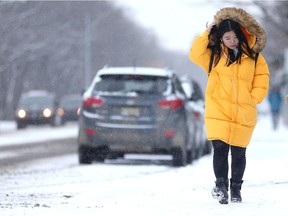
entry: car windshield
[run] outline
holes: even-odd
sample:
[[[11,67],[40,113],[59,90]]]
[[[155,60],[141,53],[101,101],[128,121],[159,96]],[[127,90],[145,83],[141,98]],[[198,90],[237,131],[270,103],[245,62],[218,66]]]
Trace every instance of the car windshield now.
[[[94,88],[94,91],[111,92],[134,92],[142,94],[161,94],[167,90],[168,84],[167,82],[168,78],[159,76],[136,75],[102,75],[98,82],[96,84]]]
[[[34,105],[36,104],[40,106],[44,106],[51,105],[53,104],[54,98],[51,96],[44,96],[46,97],[40,96],[36,96],[32,97],[25,97],[21,99],[19,104],[20,106],[31,107],[29,106]]]

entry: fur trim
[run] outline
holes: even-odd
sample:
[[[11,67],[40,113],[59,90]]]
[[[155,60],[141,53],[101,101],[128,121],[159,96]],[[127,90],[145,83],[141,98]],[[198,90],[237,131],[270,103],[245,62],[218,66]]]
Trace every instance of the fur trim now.
[[[222,9],[218,11],[214,17],[214,22],[217,27],[218,27],[221,22],[227,19],[230,19],[235,21],[239,23],[246,31],[246,33],[244,29],[243,31],[247,38],[247,33],[249,36],[249,34],[254,36],[254,40],[252,46],[252,50],[258,53],[262,51],[266,44],[266,34],[264,30],[256,20],[248,13],[244,10],[239,8],[232,7],[228,7]]]

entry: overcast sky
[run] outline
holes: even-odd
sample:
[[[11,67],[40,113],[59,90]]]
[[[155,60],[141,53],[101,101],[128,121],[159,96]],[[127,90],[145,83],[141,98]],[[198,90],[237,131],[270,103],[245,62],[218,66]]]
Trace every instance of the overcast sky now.
[[[223,7],[228,7],[235,6],[234,4],[221,1],[188,0],[117,0],[117,4],[124,8],[127,13],[143,26],[157,35],[161,43],[168,49],[177,50],[188,52],[192,41],[195,36],[205,30],[206,23],[214,19],[212,18],[218,10]],[[250,8],[249,13],[256,11]]]

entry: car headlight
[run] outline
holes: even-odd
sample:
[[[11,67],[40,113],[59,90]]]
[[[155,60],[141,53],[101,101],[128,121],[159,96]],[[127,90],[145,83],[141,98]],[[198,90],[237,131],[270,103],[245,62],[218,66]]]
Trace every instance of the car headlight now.
[[[77,116],[80,116],[81,109],[80,106],[77,110]]]
[[[27,116],[27,112],[23,109],[19,109],[17,113],[17,116],[22,119],[26,117]]]
[[[43,116],[47,118],[51,117],[52,116],[52,112],[49,108],[45,108],[43,111]]]

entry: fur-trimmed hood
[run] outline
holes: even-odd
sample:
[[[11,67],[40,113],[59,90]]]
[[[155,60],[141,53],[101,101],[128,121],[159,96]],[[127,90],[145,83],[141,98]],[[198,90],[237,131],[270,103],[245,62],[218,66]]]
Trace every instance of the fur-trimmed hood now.
[[[229,19],[237,22],[240,24],[249,44],[253,51],[257,52],[257,53],[262,51],[266,44],[266,34],[264,30],[256,20],[248,13],[244,10],[240,8],[231,7],[227,7],[220,10],[215,14],[214,19],[214,23],[218,28],[220,24],[223,20]]]

